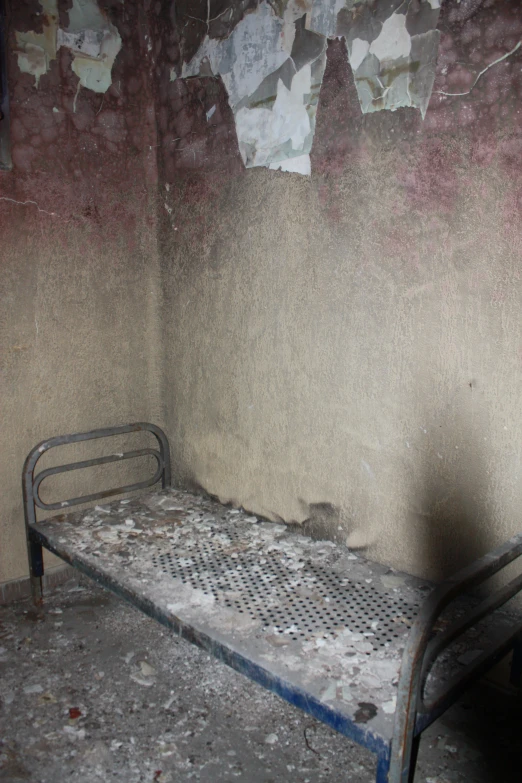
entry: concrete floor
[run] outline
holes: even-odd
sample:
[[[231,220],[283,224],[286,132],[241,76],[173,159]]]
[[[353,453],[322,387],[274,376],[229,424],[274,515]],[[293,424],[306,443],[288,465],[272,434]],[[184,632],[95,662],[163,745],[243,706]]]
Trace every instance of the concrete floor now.
[[[47,595],[43,609],[36,611],[27,600],[0,609],[0,780],[6,782],[33,781],[37,783],[120,781],[127,783],[165,783],[241,781],[245,783],[316,783],[320,781],[369,783],[375,779],[373,756],[163,629],[160,625],[91,584],[69,584]],[[415,783],[499,783],[519,783],[522,779],[522,713],[521,700],[481,684],[427,731],[423,738]]]

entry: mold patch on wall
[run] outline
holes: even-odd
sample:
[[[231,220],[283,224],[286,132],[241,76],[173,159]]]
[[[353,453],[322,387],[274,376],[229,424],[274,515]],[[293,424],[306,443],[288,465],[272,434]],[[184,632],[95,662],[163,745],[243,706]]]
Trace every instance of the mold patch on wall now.
[[[362,0],[262,0],[255,9],[244,10],[242,18],[225,7],[219,14],[220,24],[218,32],[212,27],[218,17],[212,16],[212,3],[208,4],[206,17],[197,18],[180,8],[180,18],[187,17],[185,38],[190,56],[182,66],[181,77],[221,75],[234,114],[240,152],[246,167],[259,166],[310,174],[310,152],[314,135],[316,110],[326,62],[327,38],[345,37],[362,113],[409,107],[419,109],[424,118],[432,91],[440,33],[436,30],[440,9],[440,0],[421,0],[406,4],[400,0]],[[204,31],[197,46],[198,25]],[[177,78],[174,68],[170,78]]]
[[[78,89],[82,86],[95,92],[105,93],[112,83],[112,68],[117,55],[121,48],[121,38],[115,26],[107,19],[98,6],[96,0],[74,0],[69,11],[69,22],[67,28],[63,29],[58,26],[57,0],[41,0],[44,19],[42,32],[16,32],[18,66],[22,72],[33,74],[37,88],[41,77],[49,70],[51,61],[56,59],[57,51],[63,45],[73,52],[72,69],[79,79]]]

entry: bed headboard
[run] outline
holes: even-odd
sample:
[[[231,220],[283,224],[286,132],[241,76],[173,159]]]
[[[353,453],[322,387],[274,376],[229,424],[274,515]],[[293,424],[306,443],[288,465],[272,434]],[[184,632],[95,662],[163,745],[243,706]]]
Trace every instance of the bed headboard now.
[[[163,488],[169,486],[171,481],[170,452],[167,438],[163,430],[151,423],[141,422],[121,426],[99,429],[88,432],[57,436],[41,442],[30,452],[24,464],[22,481],[23,487],[24,509],[26,524],[30,525],[36,522],[36,506],[45,510],[62,510],[68,507],[152,486],[161,480]],[[136,458],[149,455],[157,460],[157,468],[154,474],[146,480],[54,503],[45,503],[38,494],[43,481],[50,476],[75,470]],[[42,455],[51,448],[72,443],[109,437],[128,433],[141,431],[153,433],[158,443],[158,449],[150,448],[143,448],[126,452],[115,453],[102,457],[57,466],[46,469],[35,475],[36,464]]]

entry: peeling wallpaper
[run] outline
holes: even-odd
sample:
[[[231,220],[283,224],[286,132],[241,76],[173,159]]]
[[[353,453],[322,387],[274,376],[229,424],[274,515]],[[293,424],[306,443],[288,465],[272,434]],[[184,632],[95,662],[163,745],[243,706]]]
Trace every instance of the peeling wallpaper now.
[[[18,67],[22,73],[29,73],[35,77],[35,84],[38,88],[41,76],[48,72],[51,61],[56,59],[57,51],[62,45],[73,52],[72,70],[79,77],[78,90],[81,86],[98,93],[105,93],[112,84],[112,67],[121,47],[121,38],[116,28],[102,13],[95,0],[72,0],[72,6],[68,12],[69,20],[66,30],[59,27],[57,0],[42,0],[43,29],[41,33],[30,31],[16,33]]]
[[[376,560],[438,578],[520,530],[522,443],[521,257],[522,249],[522,60],[522,10],[518,0],[446,0],[439,12],[440,41],[431,98],[425,116],[412,108],[364,113],[348,56],[349,42],[334,36],[329,42],[317,113],[310,179],[261,168],[244,170],[236,140],[235,119],[222,80],[195,77],[164,82],[160,109],[164,279],[165,374],[163,383],[167,422],[178,483],[201,487],[223,500],[278,520],[300,525],[308,532],[365,547]],[[207,25],[190,21],[185,31],[196,29],[203,41]],[[185,16],[177,15],[182,58]],[[191,37],[192,52],[200,43]]]
[[[211,29],[211,3],[207,8],[207,17],[199,20],[206,25],[206,34],[195,54],[182,67],[180,77],[186,78],[202,75],[218,75],[222,78],[234,116],[240,153],[246,168],[258,166],[310,174],[310,153],[314,136],[316,111],[325,67],[325,53],[327,38],[340,37],[345,38],[361,107],[363,113],[407,107],[418,108],[425,117],[433,85],[439,38],[436,28],[440,8],[438,0],[421,0],[407,4],[398,0],[379,0],[375,2],[355,2],[351,0],[288,0],[284,2],[261,1],[255,9],[251,9],[238,21],[225,6],[219,16],[230,21],[226,35],[214,36]],[[179,18],[199,19],[185,12],[182,3]],[[171,69],[171,79],[176,78],[176,68]]]

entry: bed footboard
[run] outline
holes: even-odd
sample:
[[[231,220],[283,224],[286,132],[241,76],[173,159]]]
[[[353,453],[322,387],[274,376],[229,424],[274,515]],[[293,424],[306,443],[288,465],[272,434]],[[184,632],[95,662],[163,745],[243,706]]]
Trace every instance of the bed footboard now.
[[[443,689],[426,703],[423,692],[430,668],[439,654],[467,630],[496,611],[522,590],[522,573],[481,601],[464,616],[433,637],[434,626],[444,609],[457,598],[474,589],[522,555],[522,534],[518,534],[499,547],[475,561],[440,584],[425,601],[413,625],[404,650],[398,690],[389,779],[389,783],[412,783],[419,740],[421,732],[446,710],[465,690],[474,681],[484,674],[513,649],[511,681],[518,686],[522,672],[522,625],[516,619],[493,644],[486,649],[461,672],[447,683]]]

